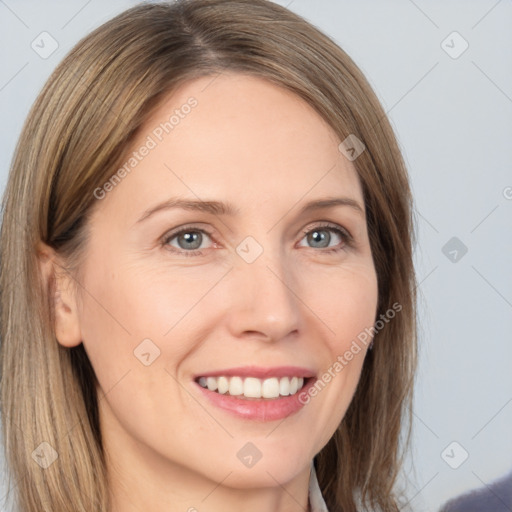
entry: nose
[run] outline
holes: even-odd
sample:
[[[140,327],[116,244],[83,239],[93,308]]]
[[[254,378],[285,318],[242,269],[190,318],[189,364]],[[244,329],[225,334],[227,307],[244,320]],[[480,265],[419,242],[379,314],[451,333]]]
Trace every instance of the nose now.
[[[230,273],[230,286],[229,293],[230,297],[224,310],[227,317],[229,331],[235,338],[258,338],[264,341],[273,342],[296,335],[299,329],[301,317],[300,310],[302,303],[297,292],[299,284],[292,269],[286,266],[281,256],[271,257],[266,251],[255,261],[249,264],[241,258],[237,260],[233,269]]]

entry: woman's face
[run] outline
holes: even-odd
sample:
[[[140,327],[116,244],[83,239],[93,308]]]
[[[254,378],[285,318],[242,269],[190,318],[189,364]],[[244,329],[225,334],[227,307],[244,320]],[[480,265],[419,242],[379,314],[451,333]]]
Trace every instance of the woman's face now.
[[[83,289],[77,302],[74,344],[83,341],[99,382],[101,429],[107,451],[119,467],[157,471],[159,477],[188,474],[240,488],[287,482],[304,469],[330,438],[344,416],[355,390],[365,355],[364,348],[340,369],[338,363],[361,331],[374,324],[377,304],[377,281],[367,232],[362,191],[355,169],[338,149],[339,139],[315,111],[295,95],[259,78],[230,73],[193,80],[172,93],[147,123],[127,155],[125,170],[95,193],[99,199],[89,225],[90,234],[81,271]],[[331,377],[313,397],[305,392],[330,369]],[[289,395],[304,380],[303,392]]]

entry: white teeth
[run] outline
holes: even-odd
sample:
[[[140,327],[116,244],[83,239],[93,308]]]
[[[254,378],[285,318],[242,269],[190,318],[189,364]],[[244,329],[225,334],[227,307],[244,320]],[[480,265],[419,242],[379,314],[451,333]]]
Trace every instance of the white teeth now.
[[[298,385],[298,381],[297,377],[293,377],[290,381],[290,394],[292,395],[296,393],[297,391]]]
[[[280,389],[279,380],[275,378],[264,379],[262,386],[262,396],[265,398],[274,398],[278,397],[280,393]]]
[[[285,378],[281,378],[279,383],[280,389],[279,391],[280,395],[284,396],[288,396],[290,393],[290,382],[288,377],[283,377]]]
[[[229,388],[229,394],[235,396],[242,395],[244,392],[244,384],[241,378],[239,377],[233,377],[230,379]]]
[[[280,396],[287,396],[296,394],[303,386],[304,382],[304,378],[295,376],[278,378],[274,377],[263,379],[248,377],[244,378],[237,376],[229,377],[221,376],[219,377],[200,377],[198,381],[201,386],[212,391],[216,391],[221,394],[228,394],[234,396],[238,396],[242,395],[248,398],[276,398]]]
[[[243,385],[244,390],[243,392],[244,396],[252,398],[259,398],[262,396],[261,391],[262,386],[260,379],[254,378],[246,378],[244,381],[244,387]]]
[[[219,377],[217,380],[218,393],[224,394],[228,391],[229,387],[229,382],[227,378],[225,377]]]
[[[209,390],[214,391],[217,389],[217,379],[216,379],[212,377],[208,377],[206,380],[207,386]]]

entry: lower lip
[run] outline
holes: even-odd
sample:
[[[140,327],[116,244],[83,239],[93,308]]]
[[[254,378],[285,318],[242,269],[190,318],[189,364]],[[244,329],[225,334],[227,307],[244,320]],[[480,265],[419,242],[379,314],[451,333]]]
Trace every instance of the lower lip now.
[[[285,418],[299,411],[305,405],[299,400],[299,396],[303,395],[313,386],[316,379],[311,378],[306,381],[304,386],[295,395],[270,399],[245,399],[234,396],[218,393],[202,387],[196,381],[195,384],[208,400],[214,405],[240,418],[256,421],[266,422],[280,420]]]

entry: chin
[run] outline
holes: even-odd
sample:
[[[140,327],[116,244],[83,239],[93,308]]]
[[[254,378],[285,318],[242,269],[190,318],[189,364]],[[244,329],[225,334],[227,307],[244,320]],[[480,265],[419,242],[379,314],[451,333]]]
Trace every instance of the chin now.
[[[240,489],[256,488],[274,486],[278,484],[285,485],[311,464],[312,457],[306,456],[303,448],[296,446],[301,453],[293,453],[273,450],[272,453],[266,453],[262,450],[259,456],[255,450],[253,460],[244,453],[249,453],[254,449],[250,445],[244,450],[243,447],[239,456],[229,459],[224,458],[223,464],[216,466],[214,478],[216,481],[229,474],[224,483],[230,487]]]

